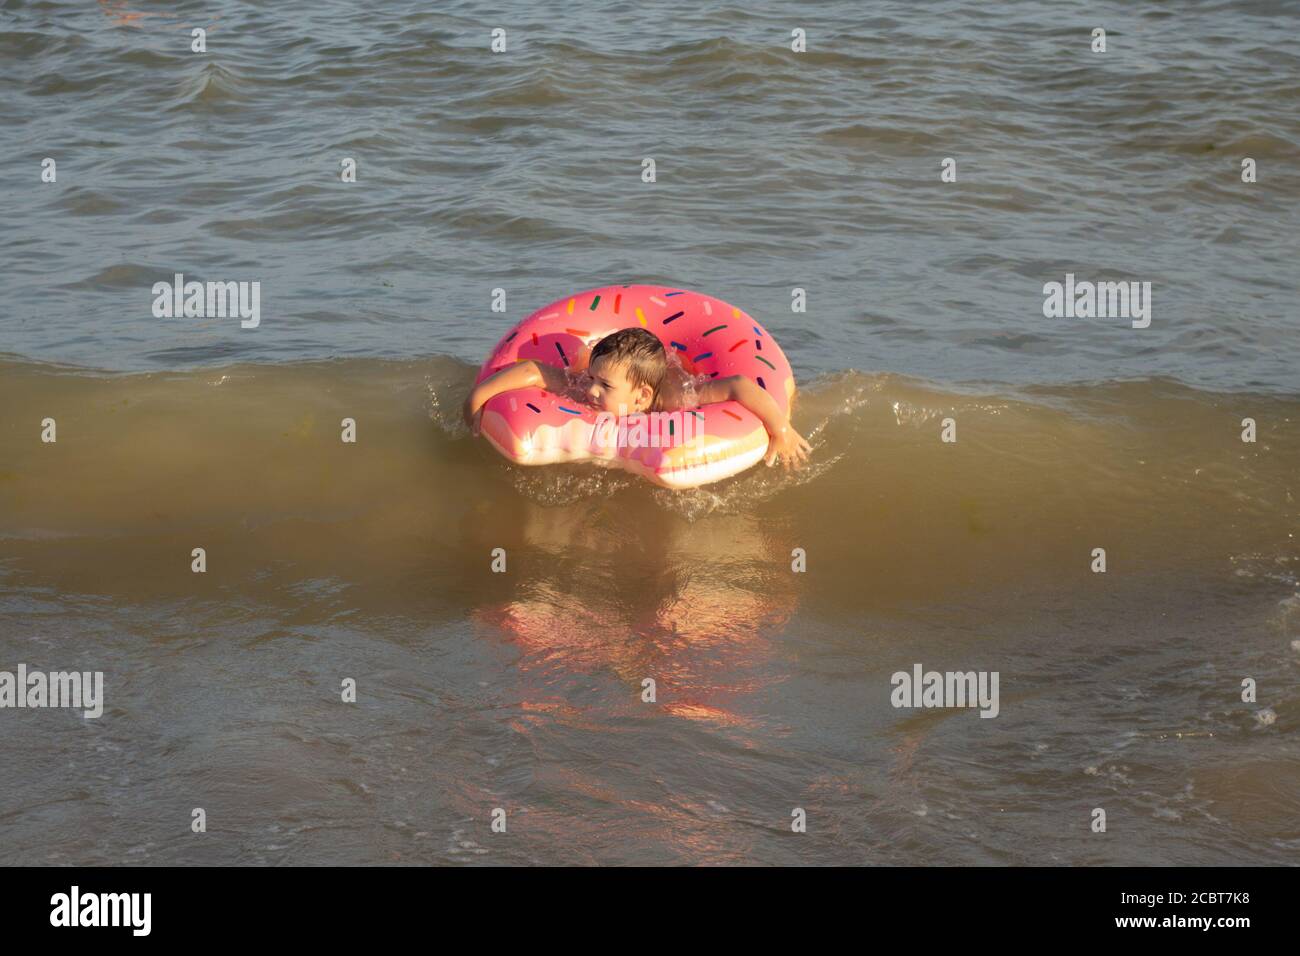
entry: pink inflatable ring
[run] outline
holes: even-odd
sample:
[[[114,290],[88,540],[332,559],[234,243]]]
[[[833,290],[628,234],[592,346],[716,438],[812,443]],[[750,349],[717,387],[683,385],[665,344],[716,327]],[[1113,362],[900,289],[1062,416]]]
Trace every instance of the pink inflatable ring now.
[[[736,401],[714,403],[693,409],[613,419],[573,400],[536,387],[514,390],[494,396],[483,406],[479,432],[506,458],[523,466],[590,460],[621,467],[665,487],[686,489],[735,475],[763,459],[769,438],[762,421]],[[669,287],[631,285],[596,288],[559,299],[523,319],[500,341],[479,372],[475,384],[514,362],[532,360],[578,371],[586,369],[591,347],[606,335],[627,327],[644,327],[657,336],[690,375],[714,378],[742,374],[763,387],[787,416],[796,387],[791,368],[780,347],[749,314],[715,297]]]

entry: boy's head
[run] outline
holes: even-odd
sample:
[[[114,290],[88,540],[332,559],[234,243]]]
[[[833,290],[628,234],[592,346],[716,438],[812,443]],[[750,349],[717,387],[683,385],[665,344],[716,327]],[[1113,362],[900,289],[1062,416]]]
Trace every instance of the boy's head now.
[[[613,333],[600,340],[592,349],[587,370],[590,381],[587,388],[587,401],[607,413],[640,412],[650,409],[667,372],[667,359],[663,345],[656,336],[642,328],[628,328]]]

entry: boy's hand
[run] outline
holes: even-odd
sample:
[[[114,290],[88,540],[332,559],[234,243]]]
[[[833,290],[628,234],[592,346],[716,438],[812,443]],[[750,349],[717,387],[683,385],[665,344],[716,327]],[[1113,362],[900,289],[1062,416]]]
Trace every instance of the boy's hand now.
[[[812,447],[792,426],[786,413],[781,410],[771,396],[755,382],[741,374],[713,380],[697,389],[698,403],[702,405],[722,401],[735,400],[756,415],[763,423],[769,434],[769,445],[764,457],[767,465],[771,467],[779,457],[787,470],[793,465],[800,467],[806,462]]]
[[[770,434],[769,446],[765,458],[766,465],[771,468],[778,456],[787,472],[793,463],[798,468],[807,462],[812,447],[789,423],[774,434]]]

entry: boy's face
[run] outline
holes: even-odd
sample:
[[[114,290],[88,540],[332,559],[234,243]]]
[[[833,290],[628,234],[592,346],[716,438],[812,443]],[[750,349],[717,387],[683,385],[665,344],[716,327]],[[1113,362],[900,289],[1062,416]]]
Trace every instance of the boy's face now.
[[[625,364],[616,362],[608,356],[602,356],[590,364],[587,370],[586,398],[589,404],[603,411],[616,414],[640,412],[648,409],[653,398],[653,389],[648,385],[634,385],[627,379]]]

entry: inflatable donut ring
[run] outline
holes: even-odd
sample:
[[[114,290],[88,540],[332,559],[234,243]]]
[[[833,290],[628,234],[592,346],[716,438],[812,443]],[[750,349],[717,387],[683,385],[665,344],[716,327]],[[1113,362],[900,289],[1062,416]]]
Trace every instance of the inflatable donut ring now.
[[[665,487],[686,489],[735,475],[763,459],[769,443],[763,421],[736,401],[713,403],[695,409],[614,418],[564,396],[535,387],[500,393],[483,406],[479,432],[506,458],[523,466],[587,460],[618,466]],[[624,328],[643,327],[656,335],[690,375],[713,378],[744,374],[766,390],[787,415],[796,389],[792,370],[780,347],[753,318],[742,310],[719,299],[691,291],[648,285],[614,285],[566,296],[530,314],[503,337],[480,370],[476,382],[515,362],[532,360],[578,371],[586,369],[592,346],[607,335]]]

